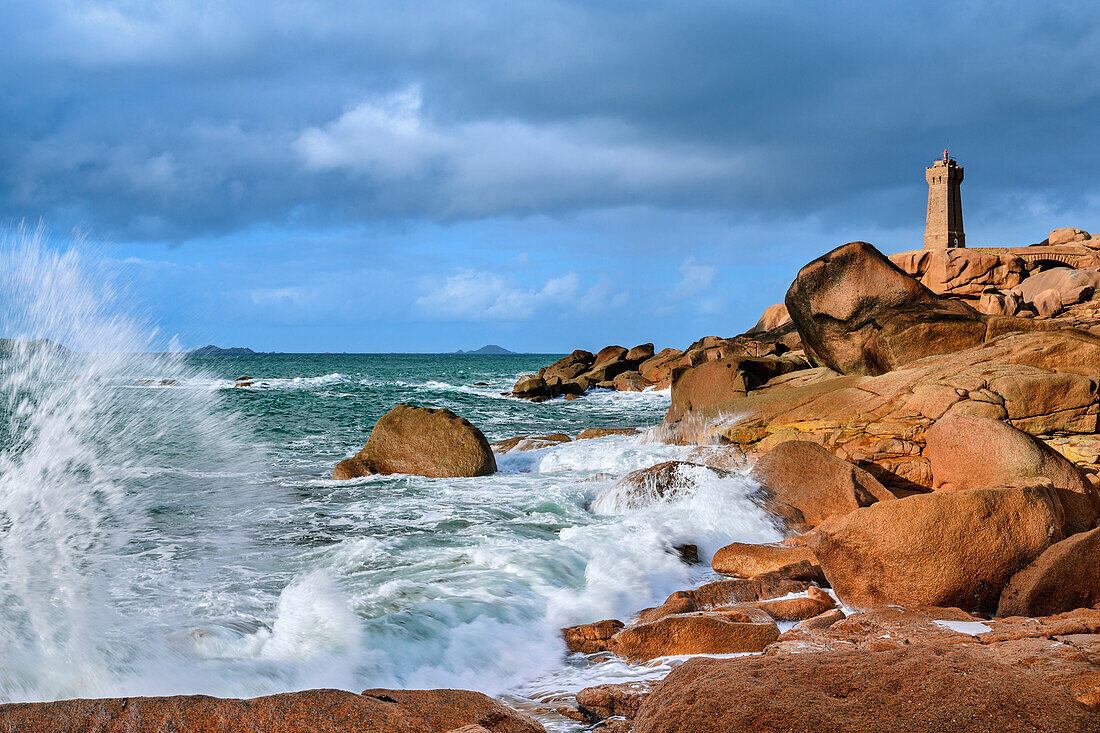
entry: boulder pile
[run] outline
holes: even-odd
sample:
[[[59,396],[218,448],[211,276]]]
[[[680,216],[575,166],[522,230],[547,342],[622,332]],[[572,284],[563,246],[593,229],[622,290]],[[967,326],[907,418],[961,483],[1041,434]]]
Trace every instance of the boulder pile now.
[[[572,627],[565,636],[572,651],[639,661],[668,656],[742,654],[739,658],[688,660],[657,684],[604,686],[579,692],[573,717],[623,732],[881,730],[1100,731],[1100,330],[1081,316],[1100,288],[1100,270],[1041,269],[1021,256],[966,250],[908,253],[891,261],[865,242],[843,245],[800,270],[782,308],[772,307],[746,337],[790,327],[798,339],[767,354],[727,353],[673,366],[666,434],[697,446],[688,458],[719,471],[744,471],[759,487],[756,500],[788,535],[783,542],[759,545],[734,542],[713,554],[712,569],[728,578],[675,592],[659,606],[640,610],[633,618]],[[671,490],[693,469],[666,463],[632,474],[641,491]],[[1072,229],[1054,231],[1046,244],[1075,245],[1092,241],[1086,232]],[[715,460],[725,450],[750,468]],[[993,309],[994,295],[1015,305]]]
[[[670,387],[675,369],[693,367],[722,359],[775,357],[789,352],[798,345],[798,336],[787,319],[780,326],[731,338],[708,336],[693,343],[685,350],[666,348],[655,354],[653,344],[644,344],[628,350],[621,346],[608,346],[595,354],[582,350],[577,350],[533,374],[521,376],[510,394],[517,398],[538,402],[558,397],[573,398],[594,389],[625,391],[643,391],[647,389],[662,389]]]

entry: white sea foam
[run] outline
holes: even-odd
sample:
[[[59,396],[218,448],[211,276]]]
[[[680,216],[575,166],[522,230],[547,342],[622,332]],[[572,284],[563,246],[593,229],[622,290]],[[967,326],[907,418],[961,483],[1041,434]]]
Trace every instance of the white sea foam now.
[[[175,357],[134,354],[150,344],[151,331],[119,313],[115,292],[77,247],[56,249],[41,232],[16,231],[0,241],[0,328],[4,335],[18,339],[49,338],[73,350],[19,350],[0,358],[0,398],[5,406],[0,447],[0,525],[0,653],[6,661],[0,671],[0,700],[92,694],[111,687],[141,650],[142,642],[124,633],[141,601],[129,595],[161,572],[154,547],[140,554],[141,566],[131,560],[153,528],[147,521],[152,499],[136,487],[174,462],[167,447],[188,448],[225,471],[234,464],[227,447],[234,442],[232,419],[212,415],[209,401],[198,395],[180,399],[143,392],[120,392],[119,385],[132,384],[142,373],[179,373]],[[156,610],[138,608],[137,616],[156,615]],[[236,473],[253,473],[243,462]],[[157,452],[157,464],[149,467],[148,458]],[[231,533],[221,539],[230,546]]]
[[[209,380],[189,380],[187,384],[198,386],[207,386],[219,389],[263,390],[311,390],[319,387],[352,381],[350,376],[339,373],[332,373],[324,375],[311,377],[286,377],[255,375],[242,375],[248,377],[247,381],[241,381],[225,379]]]
[[[514,451],[498,457],[498,470],[510,473],[555,473],[565,471],[581,471],[619,474],[647,467],[662,461],[683,459],[690,449],[680,446],[645,442],[644,436],[612,436],[574,441],[542,449],[529,451]]]
[[[490,385],[486,386],[458,385],[432,380],[415,387],[418,391],[466,394],[485,398],[505,400],[519,400],[510,395],[511,385],[502,384],[495,386]]]
[[[337,588],[328,574],[322,571],[316,571],[296,579],[281,592],[269,638],[265,640],[259,654],[261,658],[271,660],[309,660],[324,655],[354,652],[358,646],[360,635],[359,621],[350,610],[344,596]]]

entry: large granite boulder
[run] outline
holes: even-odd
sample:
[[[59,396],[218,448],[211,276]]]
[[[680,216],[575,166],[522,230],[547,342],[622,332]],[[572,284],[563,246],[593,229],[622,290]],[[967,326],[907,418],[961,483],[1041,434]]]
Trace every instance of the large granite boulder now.
[[[1092,529],[1100,512],[1100,496],[1075,465],[1040,440],[1002,421],[973,415],[947,415],[936,422],[925,434],[926,446],[924,454],[929,461],[935,490],[955,490],[998,485],[1015,485],[1048,481],[1056,489],[1065,511],[1068,534]]]
[[[354,457],[340,462],[334,470],[333,478],[338,480],[371,474],[408,474],[432,477],[464,477],[485,476],[496,472],[497,466],[491,447],[480,430],[464,419],[445,409],[431,409],[399,404],[376,422],[365,447]]]
[[[759,458],[751,473],[752,477],[760,483],[767,497],[767,505],[778,503],[798,509],[808,524],[815,525],[837,516],[842,516],[860,508],[882,501],[894,500],[895,496],[868,472],[836,456],[820,445],[806,441],[788,441],[779,444]]]
[[[895,501],[880,502],[820,525],[810,543],[835,593],[848,607],[863,608],[893,604],[907,606],[954,606],[967,610],[992,610],[1010,578],[1064,536],[1064,513],[1055,492],[1048,486],[971,489],[918,495]]]
[[[646,379],[637,370],[630,370],[618,374],[611,382],[614,387],[617,391],[631,391],[640,392],[654,385],[653,383]]]
[[[227,699],[196,695],[66,700],[42,703],[20,703],[0,705],[0,731],[27,733],[102,733],[165,733],[324,733],[443,733],[465,725],[479,725],[492,733],[544,733],[543,727],[533,720],[480,693],[460,690],[367,690],[361,695],[341,690],[323,689],[279,694],[249,699]]]
[[[602,348],[595,356],[594,365],[584,374],[591,380],[597,383],[613,380],[617,375],[629,370],[635,366],[634,362],[629,361],[627,357],[629,350],[621,346],[613,345]]]
[[[888,258],[904,272],[938,295],[977,299],[989,288],[1004,290],[1014,288],[1028,276],[1026,263],[1021,257],[1011,254],[993,254],[965,248],[951,248],[939,250],[918,250],[892,255]]]
[[[552,393],[550,388],[545,378],[535,374],[522,376],[513,387],[512,394],[515,397],[535,401],[542,401],[551,397]]]
[[[655,355],[654,346],[653,342],[634,346],[626,352],[625,359],[635,364],[639,364],[651,358]]]
[[[776,356],[754,357],[733,356],[700,363],[696,366],[679,366],[672,371],[671,404],[666,416],[666,421],[675,421],[689,416],[694,412],[705,415],[707,407],[717,402],[729,401],[745,395],[773,378],[794,371],[805,369],[809,365],[797,356]]]
[[[682,358],[683,353],[680,349],[666,348],[644,360],[638,365],[637,370],[645,379],[659,389],[669,386],[671,382],[671,373],[673,369]]]
[[[1050,245],[1056,245],[1089,240],[1091,235],[1086,231],[1075,227],[1064,227],[1051,230],[1048,236],[1047,243]]]
[[[1100,720],[1065,691],[1047,682],[965,650],[922,646],[888,651],[842,651],[728,659],[692,659],[675,669],[643,702],[635,719],[633,733],[878,733],[885,731],[966,731],[970,733],[1082,733],[1096,730]]]
[[[1013,576],[1001,594],[997,612],[997,616],[1046,616],[1081,608],[1100,607],[1100,528],[1074,535],[1049,547],[1035,561]]]
[[[1008,331],[1043,327],[1030,320],[1001,317],[996,323],[960,301],[938,296],[900,269],[867,242],[854,242],[839,247],[802,268],[787,293],[785,303],[801,337],[807,355],[814,363],[844,374],[877,375],[928,356],[949,353],[980,345],[993,336]]]

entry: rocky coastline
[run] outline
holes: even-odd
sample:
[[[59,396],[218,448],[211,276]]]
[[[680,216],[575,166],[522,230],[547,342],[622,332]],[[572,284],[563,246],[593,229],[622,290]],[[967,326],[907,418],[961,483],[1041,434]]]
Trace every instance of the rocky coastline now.
[[[661,604],[624,619],[595,619],[562,630],[563,645],[583,664],[615,656],[633,665],[671,656],[677,663],[663,680],[596,685],[567,700],[546,700],[543,708],[607,733],[707,733],[711,731],[1100,731],[1100,267],[1044,269],[1017,255],[958,249],[885,256],[868,243],[853,241],[802,267],[782,303],[768,309],[755,327],[734,338],[706,337],[681,350],[610,346],[596,353],[579,350],[518,381],[512,395],[535,402],[581,398],[594,389],[636,390],[670,387],[671,407],[652,437],[691,447],[688,458],[644,468],[616,480],[618,495],[643,499],[689,489],[700,473],[746,473],[759,487],[755,499],[786,537],[773,544],[730,543],[709,560],[719,580],[674,592]],[[532,717],[477,693],[451,690],[312,690],[245,700],[182,696],[0,705],[0,731],[406,731],[410,733],[521,733],[544,730]],[[633,431],[604,429],[511,438],[490,444],[475,425],[447,410],[399,405],[377,422],[363,450],[334,467],[333,480],[392,473],[475,477],[494,473],[499,455]],[[1100,252],[1100,240],[1071,228],[1052,231],[1043,247],[1065,244]],[[678,547],[684,562],[695,562],[692,547]]]

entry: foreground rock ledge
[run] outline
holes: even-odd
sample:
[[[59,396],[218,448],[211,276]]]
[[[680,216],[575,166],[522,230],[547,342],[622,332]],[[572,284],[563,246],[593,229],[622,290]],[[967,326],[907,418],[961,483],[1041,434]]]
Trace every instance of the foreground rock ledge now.
[[[21,703],[0,705],[0,730],[4,733],[102,733],[292,733],[444,733],[467,726],[479,726],[493,733],[546,733],[539,723],[480,693],[462,690],[366,690],[362,695],[340,690],[322,689],[245,699],[226,699],[199,695],[66,700],[46,703]]]
[[[729,659],[693,659],[673,671],[644,701],[635,720],[634,733],[831,732],[865,733],[888,731],[966,731],[970,733],[1081,733],[1100,729],[1100,717],[1077,702],[1068,692],[1044,681],[962,649],[942,649],[920,646],[898,650],[818,653]]]

